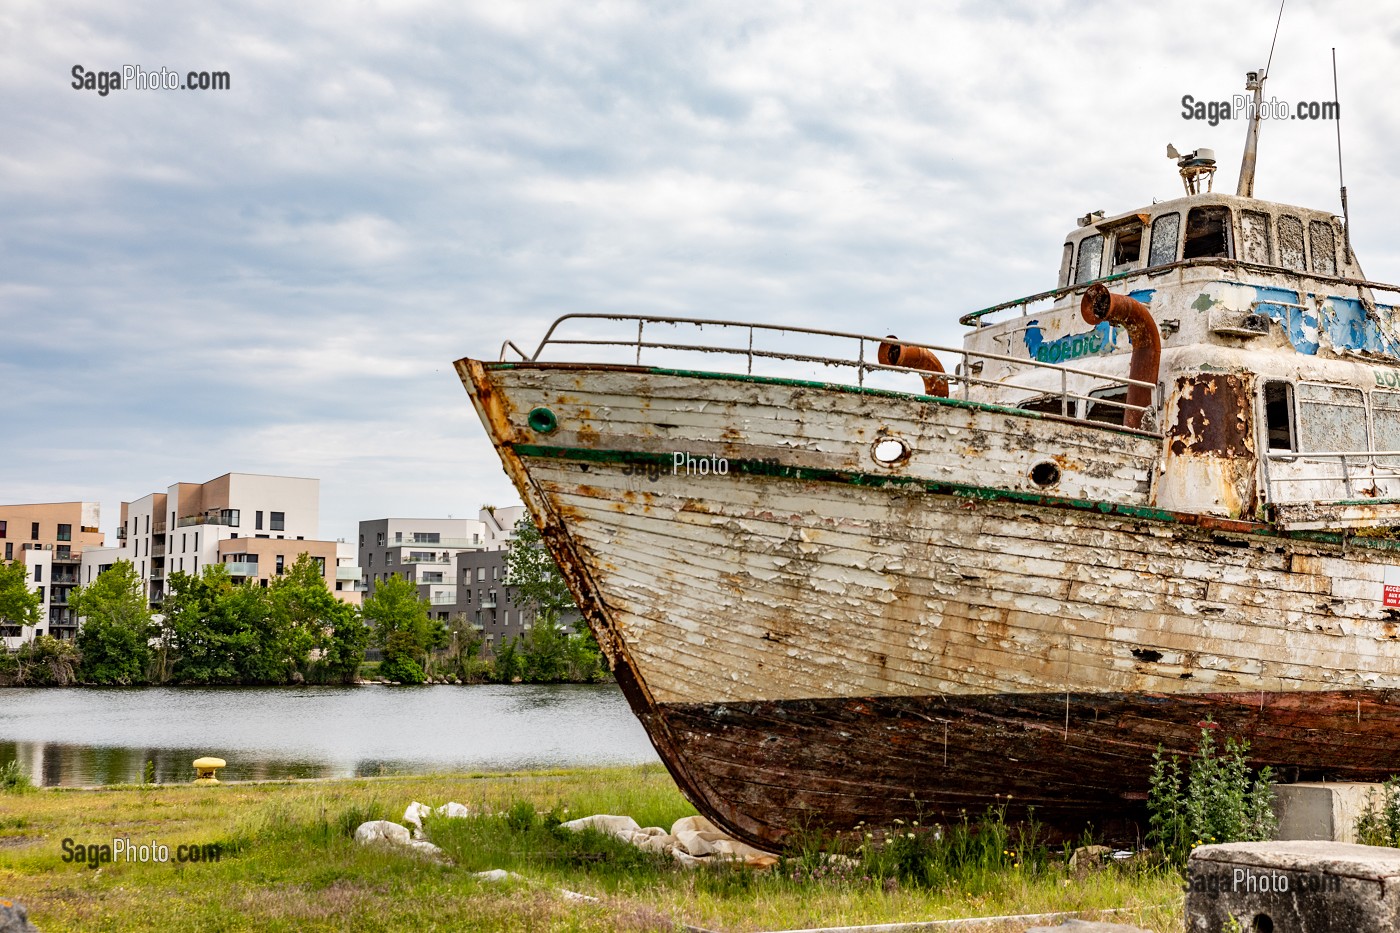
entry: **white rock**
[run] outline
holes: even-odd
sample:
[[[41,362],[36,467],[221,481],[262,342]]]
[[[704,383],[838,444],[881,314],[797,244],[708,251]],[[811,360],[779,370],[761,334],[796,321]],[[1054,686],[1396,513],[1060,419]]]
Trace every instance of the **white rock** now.
[[[495,882],[502,882],[510,880],[518,880],[523,877],[516,873],[501,869],[496,869],[474,873],[476,877],[484,881]]]
[[[692,856],[701,857],[717,854],[716,844],[729,840],[723,833],[694,830],[683,830],[675,834],[676,843]]]
[[[743,860],[756,859],[770,854],[736,840],[727,838],[722,840],[718,840],[713,843],[716,856],[724,858]]]
[[[689,868],[695,868],[705,863],[703,859],[697,858],[686,853],[679,847],[674,847],[671,853],[673,858],[683,866]]]
[[[409,830],[402,825],[384,820],[377,820],[361,824],[355,831],[354,838],[358,844],[368,844],[385,842],[397,845],[407,845],[412,841]]]
[[[631,834],[640,831],[640,825],[631,817],[600,814],[574,820],[561,824],[563,828],[575,831],[581,831],[588,828],[595,829],[626,841],[631,841]]]
[[[403,822],[411,828],[413,838],[420,838],[423,832],[422,821],[424,817],[430,816],[432,811],[425,805],[414,800],[406,809],[403,816]]]
[[[566,889],[560,889],[561,896],[566,900],[574,902],[593,903],[599,902],[599,898],[583,894]]]
[[[435,812],[437,816],[448,818],[465,818],[471,816],[468,807],[456,802],[450,802],[437,808]]]
[[[677,837],[683,832],[705,832],[718,833],[722,832],[717,827],[703,816],[696,815],[677,820],[671,828],[670,834]]]
[[[408,849],[424,856],[446,863],[450,862],[449,858],[443,850],[431,842],[420,840],[413,840],[406,845]]]

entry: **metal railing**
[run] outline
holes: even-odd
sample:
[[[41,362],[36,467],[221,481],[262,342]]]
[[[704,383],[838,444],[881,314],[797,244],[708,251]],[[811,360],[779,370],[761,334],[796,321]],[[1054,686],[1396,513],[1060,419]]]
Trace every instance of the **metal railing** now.
[[[1102,372],[1019,357],[861,333],[768,324],[666,316],[589,313],[563,315],[552,323],[533,354],[526,354],[509,340],[502,345],[501,361],[505,363],[508,349],[515,351],[523,361],[537,362],[547,348],[574,347],[610,347],[632,350],[634,365],[641,365],[643,351],[679,351],[718,354],[745,358],[745,374],[753,376],[755,361],[776,360],[855,370],[855,385],[863,387],[869,372],[892,372],[931,377],[946,382],[950,396],[970,400],[973,386],[989,387],[1004,396],[1008,391],[1026,392],[1043,399],[1047,394],[1061,399],[1061,414],[1069,418],[1077,400],[1118,409],[1147,412],[1160,405],[1161,389],[1157,384],[1111,375]],[[745,345],[737,347],[706,343],[685,343],[668,340],[647,340],[646,326],[653,325],[732,328],[747,334]],[[756,348],[754,338],[759,331],[767,335],[797,335],[855,342],[854,357]],[[878,362],[877,351],[881,343],[905,347],[921,347],[937,353],[942,360],[960,360],[954,372],[938,373]],[[1147,388],[1152,394],[1153,403],[1143,407],[1069,390],[1071,375],[1114,386]],[[611,339],[555,337],[561,325],[573,321],[610,321],[636,323],[635,336]],[[1019,372],[1050,374],[1059,384],[1058,390],[978,377],[986,361],[1011,365]]]
[[[1064,286],[1004,302],[963,315],[958,321],[965,326],[981,325],[981,319],[1005,310],[1020,308],[1020,316],[1029,316],[1028,306],[1041,301],[1052,301],[1068,294],[1086,291],[1092,285],[1131,281],[1137,279],[1151,279],[1178,270],[1198,268],[1218,268],[1279,276],[1288,276],[1295,280],[1295,291],[1306,291],[1304,281],[1334,285],[1355,289],[1357,298],[1365,297],[1364,290],[1388,292],[1400,295],[1400,286],[1366,280],[1287,269],[1222,257],[1202,257],[1141,269],[1130,270],[1094,279],[1088,282]]]
[[[1271,450],[1263,460],[1269,501],[1280,504],[1352,500],[1376,495],[1376,481],[1397,481],[1396,493],[1400,493],[1400,451],[1338,451],[1304,452]],[[1315,475],[1277,475],[1274,463],[1336,463],[1338,470],[1333,472],[1320,472]],[[1284,493],[1289,486],[1319,484],[1335,484],[1340,490],[1340,495],[1322,497],[1312,496],[1289,496]]]

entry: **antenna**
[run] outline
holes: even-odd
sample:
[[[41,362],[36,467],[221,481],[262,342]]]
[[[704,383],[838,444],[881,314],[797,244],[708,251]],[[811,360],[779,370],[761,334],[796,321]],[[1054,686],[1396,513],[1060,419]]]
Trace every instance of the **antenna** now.
[[[1266,66],[1262,71],[1252,71],[1247,73],[1246,90],[1253,92],[1253,103],[1236,194],[1241,197],[1253,197],[1255,167],[1257,159],[1258,140],[1262,113],[1262,97],[1264,84],[1270,70],[1283,10],[1287,0],[1281,0],[1279,12]]]
[[[1340,111],[1336,64],[1335,47],[1332,47],[1332,66],[1334,81],[1334,102],[1336,106],[1336,129],[1341,206],[1343,211],[1345,256],[1349,265],[1353,260],[1349,233],[1350,229],[1346,187],[1344,182],[1342,152],[1340,132]]]

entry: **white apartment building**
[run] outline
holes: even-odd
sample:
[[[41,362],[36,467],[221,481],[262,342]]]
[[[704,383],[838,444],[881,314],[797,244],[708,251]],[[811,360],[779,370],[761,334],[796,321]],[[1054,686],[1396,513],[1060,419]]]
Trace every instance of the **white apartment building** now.
[[[362,521],[359,526],[359,560],[366,598],[372,594],[376,585],[396,574],[416,583],[422,596],[428,600],[440,618],[446,618],[459,604],[457,556],[465,552],[503,550],[508,544],[516,521],[525,514],[523,505],[507,508],[483,508],[476,519],[422,519],[390,518]]]
[[[254,580],[264,586],[305,552],[320,563],[328,587],[349,602],[358,602],[360,572],[355,568],[342,565],[336,542],[319,540],[319,479],[241,473],[229,473],[204,483],[176,483],[164,493],[153,493],[132,502],[122,503],[118,557],[132,561],[154,605],[165,597],[169,575],[178,571],[195,576],[211,564],[222,563],[236,580]]]
[[[80,564],[87,550],[102,547],[99,502],[69,502],[14,505],[0,505],[0,560],[20,562],[25,566],[28,582],[42,597],[38,625],[24,627],[0,621],[0,642],[10,651],[39,634],[71,639],[77,634],[78,622],[68,607],[68,597],[80,581]]]

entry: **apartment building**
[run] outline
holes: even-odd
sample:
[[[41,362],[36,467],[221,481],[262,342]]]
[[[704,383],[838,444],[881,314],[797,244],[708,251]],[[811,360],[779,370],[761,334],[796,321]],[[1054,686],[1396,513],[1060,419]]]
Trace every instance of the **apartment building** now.
[[[71,638],[76,635],[78,623],[68,606],[68,597],[80,581],[80,569],[84,551],[104,545],[100,528],[100,504],[95,502],[60,502],[11,505],[0,505],[0,555],[5,562],[18,561],[25,565],[28,578],[42,598],[39,624],[31,628],[0,623],[0,638],[7,649],[13,650],[36,635],[46,634],[61,638]]]
[[[507,548],[514,534],[515,524],[526,515],[523,505],[506,508],[483,508],[476,519],[380,519],[360,522],[360,559],[366,595],[372,595],[374,587],[396,574],[414,582],[436,618],[444,621],[460,615],[469,620],[490,644],[498,645],[527,632],[532,622],[532,612],[515,605],[510,588],[505,585]],[[572,618],[561,621],[571,625]]]
[[[306,552],[319,564],[328,587],[347,602],[358,602],[361,576],[358,568],[341,564],[338,542],[319,539],[319,479],[243,473],[229,473],[203,483],[175,483],[163,493],[153,493],[132,502],[122,502],[117,557],[132,561],[153,605],[160,605],[166,593],[169,575],[178,572],[195,575],[213,563],[223,564],[236,581],[253,581],[264,587]]]

